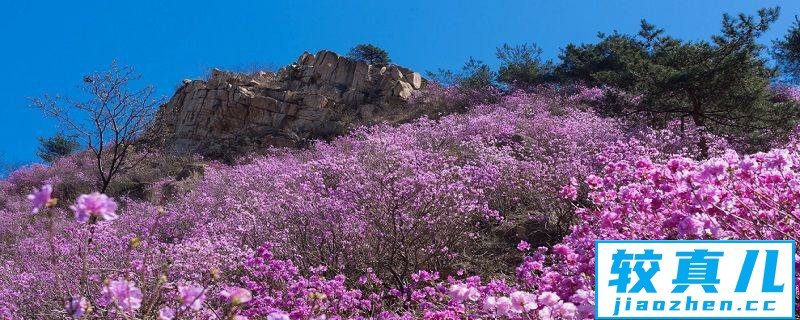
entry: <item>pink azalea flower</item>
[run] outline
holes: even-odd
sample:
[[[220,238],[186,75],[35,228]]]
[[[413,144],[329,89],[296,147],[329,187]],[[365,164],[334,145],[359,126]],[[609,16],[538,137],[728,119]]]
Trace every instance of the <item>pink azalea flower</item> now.
[[[116,303],[121,310],[127,313],[137,310],[141,305],[142,297],[142,293],[140,289],[136,288],[133,282],[122,279],[119,280],[111,281],[102,289],[102,295],[105,300]]]
[[[510,310],[511,310],[513,304],[510,298],[506,297],[501,297],[496,300],[496,315],[499,316],[503,317],[508,315]]]
[[[221,296],[229,300],[232,304],[237,305],[243,304],[249,302],[252,296],[250,291],[246,289],[242,288],[235,287],[231,287],[220,292]]]
[[[178,286],[179,299],[181,306],[189,308],[196,311],[203,307],[201,306],[205,300],[204,289],[203,287],[195,285],[188,285],[184,286]]]
[[[561,301],[560,297],[554,293],[552,292],[546,291],[548,292],[544,292],[539,295],[538,300],[539,304],[541,304],[545,306],[550,306],[550,307],[554,306],[559,302]]]
[[[454,284],[450,286],[449,295],[451,298],[451,300],[457,303],[460,303],[465,300],[476,301],[480,298],[480,292],[476,288],[458,284]]]
[[[158,319],[161,320],[172,320],[175,316],[175,310],[172,308],[168,307],[164,307],[159,310],[159,315]]]
[[[517,250],[522,251],[526,251],[530,250],[531,247],[530,244],[523,240],[522,240],[518,243],[517,248]]]
[[[497,298],[495,297],[489,296],[484,300],[483,305],[483,310],[486,312],[493,312],[496,310],[497,304]]]
[[[573,177],[572,177],[569,184],[562,186],[561,190],[559,194],[563,197],[569,200],[573,201],[577,199],[577,191],[578,193],[577,185],[578,187],[577,180]]]
[[[97,192],[89,194],[85,194],[78,197],[76,204],[69,207],[75,214],[76,220],[81,223],[89,221],[90,217],[95,216],[103,219],[109,221],[117,219],[118,217],[115,212],[117,208],[117,205],[112,198]]]
[[[682,219],[678,225],[678,229],[679,235],[684,237],[689,236],[701,236],[703,232],[704,228],[704,222],[697,219],[693,216],[687,216],[683,219]]]
[[[522,291],[514,291],[510,296],[512,304],[512,311],[518,313],[522,313],[530,311],[535,310],[538,306],[536,302],[536,297],[534,294]]]
[[[283,312],[273,312],[269,314],[268,314],[266,319],[269,320],[290,320],[290,319],[289,315]]]
[[[468,292],[468,288],[466,286],[457,284],[454,284],[450,286],[449,295],[450,296],[452,301],[459,303],[465,300]]]
[[[78,319],[82,318],[84,314],[87,310],[89,306],[89,302],[85,298],[81,296],[75,296],[70,299],[67,303],[65,309],[67,315],[73,318]]]
[[[474,302],[478,300],[480,298],[481,294],[478,290],[477,288],[472,287],[471,286],[467,295],[467,299]]]
[[[557,305],[555,308],[555,312],[559,315],[561,319],[575,319],[577,315],[577,307],[573,304],[569,302],[568,302]]]
[[[545,320],[549,320],[553,319],[552,313],[552,309],[549,307],[545,307],[541,309],[538,312],[539,319]]]
[[[51,196],[53,190],[52,185],[48,184],[44,184],[40,189],[34,189],[33,193],[28,195],[27,198],[31,202],[33,206],[32,213],[35,214],[39,212],[39,210],[47,206],[50,206],[54,199]]]

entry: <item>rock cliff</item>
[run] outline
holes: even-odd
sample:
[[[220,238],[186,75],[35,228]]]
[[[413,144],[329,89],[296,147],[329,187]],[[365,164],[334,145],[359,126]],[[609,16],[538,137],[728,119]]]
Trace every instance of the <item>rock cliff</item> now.
[[[321,51],[314,55],[304,52],[296,62],[280,69],[277,73],[263,72],[247,74],[213,70],[208,80],[186,80],[170,100],[158,110],[155,125],[166,151],[175,154],[197,153],[214,158],[224,158],[272,146],[298,146],[308,139],[326,138],[343,133],[351,125],[403,118],[410,98],[426,84],[420,74],[399,66],[377,67],[343,57],[331,51]]]

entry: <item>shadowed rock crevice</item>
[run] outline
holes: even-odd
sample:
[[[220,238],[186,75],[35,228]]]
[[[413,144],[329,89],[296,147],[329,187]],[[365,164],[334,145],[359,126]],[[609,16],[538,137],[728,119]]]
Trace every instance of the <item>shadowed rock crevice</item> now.
[[[310,139],[324,139],[343,134],[350,126],[384,121],[393,122],[406,120],[412,112],[406,102],[426,84],[420,74],[399,66],[377,67],[341,56],[331,51],[321,51],[314,55],[303,53],[296,62],[280,69],[277,73],[261,72],[252,75],[214,70],[208,80],[186,80],[169,101],[160,107],[156,120],[156,127],[166,151],[172,154],[185,154],[196,153],[212,158],[228,160],[239,155],[271,147],[298,147]]]

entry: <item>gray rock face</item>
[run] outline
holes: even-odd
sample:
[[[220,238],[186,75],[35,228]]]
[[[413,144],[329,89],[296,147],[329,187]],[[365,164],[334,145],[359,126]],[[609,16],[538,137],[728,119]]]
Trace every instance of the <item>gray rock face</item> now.
[[[276,74],[265,72],[251,75],[214,70],[208,80],[186,80],[169,101],[160,107],[156,120],[156,126],[167,152],[175,154],[197,153],[218,158],[273,146],[296,146],[306,139],[324,138],[343,133],[349,125],[386,120],[401,113],[414,92],[424,87],[424,80],[419,73],[397,66],[376,68],[363,62],[349,59],[330,51],[321,51],[314,55],[303,53],[296,62],[280,69]]]

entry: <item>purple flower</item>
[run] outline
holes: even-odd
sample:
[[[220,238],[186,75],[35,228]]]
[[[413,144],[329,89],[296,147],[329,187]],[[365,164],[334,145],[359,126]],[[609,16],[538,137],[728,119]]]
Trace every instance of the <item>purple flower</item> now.
[[[510,296],[512,304],[512,311],[518,313],[524,313],[530,311],[535,310],[538,306],[536,302],[536,296],[532,293],[521,291],[514,291]]]
[[[90,305],[88,301],[84,297],[80,296],[73,296],[70,301],[67,302],[65,309],[67,315],[71,317],[76,319],[80,319],[88,309]]]
[[[234,305],[238,305],[246,303],[251,300],[251,292],[247,289],[235,287],[231,287],[220,292],[221,296],[227,299]]]
[[[168,307],[164,307],[159,310],[159,314],[158,319],[161,320],[172,320],[175,316],[175,310],[172,308]]]
[[[135,287],[134,283],[123,279],[112,281],[102,288],[102,297],[108,301],[113,301],[122,311],[127,312],[135,311],[141,306],[142,296],[141,290]]]
[[[474,302],[478,300],[480,298],[481,294],[475,287],[470,287],[470,288],[466,297],[470,300]]]
[[[473,287],[469,287],[465,285],[454,284],[450,286],[449,295],[454,302],[459,303],[466,300],[477,301],[480,297],[480,293],[477,289]]]
[[[566,302],[567,303],[560,304],[555,307],[555,312],[563,319],[575,319],[576,316],[578,311],[576,306],[572,303]]]
[[[698,175],[698,179],[703,180],[716,180],[725,173],[725,170],[729,167],[728,163],[721,159],[711,159],[706,162],[701,171]]]
[[[518,243],[517,248],[517,250],[522,251],[526,251],[530,250],[531,247],[530,244],[523,240],[522,240]]]
[[[273,312],[269,314],[268,314],[266,319],[269,320],[290,320],[290,319],[289,315],[283,312]]]
[[[83,223],[87,222],[91,216],[99,217],[107,221],[115,220],[118,217],[115,212],[117,208],[117,205],[112,198],[97,192],[89,194],[85,194],[78,197],[76,204],[70,207],[75,213],[75,217],[78,222]]]
[[[49,207],[55,205],[56,199],[51,198],[52,190],[53,190],[52,185],[48,184],[44,184],[40,189],[34,189],[33,193],[28,195],[27,198],[33,204],[33,208],[32,213],[34,214],[38,213],[41,208],[45,207]]]
[[[497,298],[495,297],[489,296],[484,300],[483,305],[483,310],[486,312],[492,312],[496,309],[497,303]]]
[[[540,304],[551,307],[556,305],[557,303],[561,301],[560,297],[556,294],[552,292],[547,291],[542,293],[541,293],[538,298]]]
[[[705,226],[704,222],[697,219],[693,216],[687,216],[682,219],[678,225],[678,229],[679,235],[684,237],[691,236],[701,236],[704,230],[704,226]]]
[[[200,309],[205,299],[204,288],[200,286],[194,285],[187,285],[185,286],[179,286],[178,289],[179,295],[179,299],[181,306],[189,308],[196,311]]]
[[[496,299],[496,311],[495,309],[496,315],[497,315],[502,317],[508,315],[510,310],[511,310],[513,304],[510,298],[506,297],[501,297]]]
[[[574,201],[577,199],[578,191],[577,186],[578,188],[577,180],[573,177],[574,178],[570,178],[570,183],[566,185],[562,186],[561,190],[559,194],[565,198],[569,200]]]
[[[452,301],[459,303],[464,300],[468,292],[468,288],[466,286],[455,284],[454,284],[450,286],[449,291],[449,297],[450,295]]]

